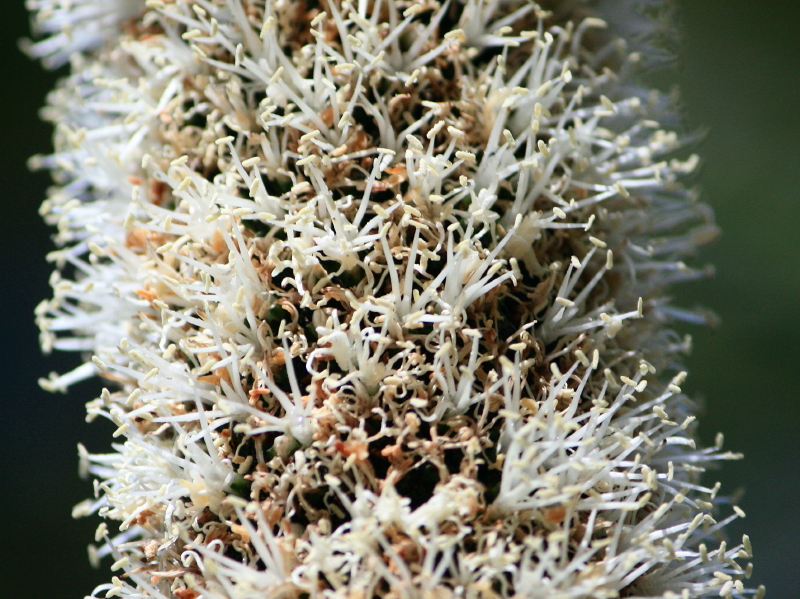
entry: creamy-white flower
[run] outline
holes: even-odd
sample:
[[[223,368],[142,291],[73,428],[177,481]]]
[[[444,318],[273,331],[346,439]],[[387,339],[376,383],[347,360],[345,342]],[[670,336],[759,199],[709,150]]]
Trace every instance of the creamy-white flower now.
[[[738,455],[694,446],[692,403],[682,392],[678,356],[689,344],[664,326],[675,318],[702,322],[706,315],[676,308],[663,296],[666,285],[704,275],[683,261],[717,233],[710,213],[684,185],[697,157],[680,162],[672,154],[690,141],[663,125],[673,119],[669,101],[637,83],[636,69],[660,57],[652,45],[655,22],[635,9],[662,5],[652,0],[549,1],[307,2],[226,0],[30,2],[45,38],[29,50],[52,66],[71,59],[72,73],[51,96],[46,116],[58,123],[55,155],[33,159],[58,178],[42,214],[58,228],[53,298],[36,309],[44,347],[86,352],[88,360],[73,372],[41,381],[53,391],[98,374],[110,387],[87,405],[88,418],[105,417],[116,425],[113,453],[93,456],[81,448],[81,470],[96,478],[96,498],[76,506],[75,515],[103,515],[93,560],[110,554],[120,575],[93,593],[125,597],[242,599],[270,597],[649,597],[764,596],[748,587],[750,540],[730,546],[716,537],[741,509],[718,520],[717,491],[698,479],[706,463]]]

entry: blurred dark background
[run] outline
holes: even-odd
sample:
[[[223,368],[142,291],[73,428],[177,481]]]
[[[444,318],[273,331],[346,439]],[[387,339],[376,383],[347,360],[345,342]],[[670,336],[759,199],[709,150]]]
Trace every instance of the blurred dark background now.
[[[691,329],[696,345],[688,363],[690,376],[685,387],[705,401],[700,430],[704,444],[711,444],[717,431],[724,431],[728,450],[745,452],[746,460],[728,463],[718,472],[724,494],[745,490],[741,505],[749,517],[730,526],[733,540],[748,531],[755,548],[755,584],[767,584],[769,598],[800,598],[800,306],[800,3],[739,0],[679,0],[683,54],[678,79],[688,126],[711,129],[699,151],[704,161],[699,182],[725,234],[702,254],[702,261],[717,265],[715,278],[678,289],[675,295],[684,306],[710,306],[722,319],[716,330]],[[19,52],[15,42],[29,31],[22,0],[5,0],[2,27],[0,148],[4,165],[0,190],[9,213],[0,233],[3,300],[0,338],[6,384],[0,396],[0,515],[0,596],[4,599],[79,599],[110,578],[106,562],[99,571],[89,568],[86,549],[98,520],[70,518],[71,507],[91,494],[91,482],[78,480],[76,443],[83,442],[92,452],[105,450],[111,427],[83,422],[84,403],[96,396],[99,386],[89,382],[74,388],[68,396],[46,394],[37,387],[37,379],[54,370],[63,372],[78,362],[74,356],[41,356],[32,311],[39,301],[50,296],[45,255],[53,246],[37,212],[49,181],[47,174],[27,172],[26,157],[50,151],[50,127],[38,121],[37,112],[57,75],[45,72]]]

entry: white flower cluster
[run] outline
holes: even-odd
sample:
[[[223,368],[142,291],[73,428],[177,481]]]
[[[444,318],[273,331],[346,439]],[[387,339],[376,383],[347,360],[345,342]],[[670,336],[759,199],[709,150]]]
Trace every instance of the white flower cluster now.
[[[748,539],[729,547],[722,530],[741,510],[720,517],[718,490],[699,481],[706,464],[736,455],[694,446],[692,403],[682,392],[678,356],[689,345],[663,323],[704,317],[672,307],[663,293],[668,284],[704,276],[681,261],[717,233],[710,213],[680,181],[697,162],[673,157],[688,141],[669,129],[671,101],[635,83],[634,72],[653,59],[663,6],[646,0],[305,0],[28,0],[45,39],[28,48],[52,66],[71,60],[71,73],[52,94],[46,116],[56,124],[56,153],[33,161],[53,170],[57,183],[41,212],[58,230],[52,298],[36,310],[44,347],[84,352],[92,358],[72,372],[41,381],[51,391],[98,374],[110,383],[87,412],[114,421],[118,442],[107,456],[81,451],[81,468],[95,477],[95,498],[76,507],[75,515],[101,514],[93,560],[112,554],[117,575],[94,596],[169,599],[360,598],[433,599],[763,596],[764,590],[746,588],[752,552]]]

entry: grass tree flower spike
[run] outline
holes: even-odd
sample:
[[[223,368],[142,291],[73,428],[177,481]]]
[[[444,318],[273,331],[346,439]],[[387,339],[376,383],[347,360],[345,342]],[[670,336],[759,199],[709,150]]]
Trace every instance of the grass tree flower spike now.
[[[680,356],[689,344],[666,327],[676,319],[703,321],[706,316],[672,306],[668,286],[706,273],[684,262],[717,233],[710,211],[684,183],[698,159],[675,157],[692,139],[678,133],[673,101],[640,84],[638,73],[669,58],[658,41],[669,36],[669,3],[650,0],[348,0],[27,0],[41,38],[27,49],[51,67],[70,62],[70,71],[50,97],[45,116],[56,124],[55,154],[33,159],[57,179],[41,213],[57,228],[52,297],[37,309],[43,348],[83,352],[84,365],[40,383],[59,392],[77,381],[99,375],[108,385],[88,406],[88,419],[109,418],[117,428],[111,454],[93,455],[80,447],[81,472],[95,478],[95,497],[75,507],[75,515],[102,515],[91,557],[113,561],[111,582],[93,590],[96,597],[176,599],[486,599],[763,597],[764,590],[749,588],[751,543],[724,541],[724,527],[742,514],[700,476],[707,464],[739,456],[695,445],[693,403],[681,390]]]

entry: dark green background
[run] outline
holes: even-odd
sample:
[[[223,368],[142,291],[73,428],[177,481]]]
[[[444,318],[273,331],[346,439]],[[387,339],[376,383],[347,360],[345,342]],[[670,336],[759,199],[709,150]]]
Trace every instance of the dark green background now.
[[[754,582],[768,584],[768,598],[800,598],[800,400],[800,154],[798,143],[800,132],[800,10],[797,3],[744,0],[681,0],[683,57],[678,79],[689,126],[711,128],[700,150],[704,162],[699,181],[725,235],[701,256],[718,267],[716,278],[676,290],[681,304],[711,306],[723,319],[716,331],[694,330],[695,350],[689,361],[688,390],[705,398],[705,412],[701,417],[701,438],[709,445],[717,431],[725,431],[727,449],[746,453],[745,461],[728,463],[720,472],[724,492],[747,491],[741,503],[749,517],[731,527],[733,538],[747,530],[756,549]],[[16,40],[28,31],[22,0],[3,0],[0,123],[3,217],[0,236],[2,276],[2,392],[0,410],[0,597],[4,599],[79,599],[110,577],[105,568],[93,572],[87,563],[85,546],[92,540],[96,520],[71,520],[70,507],[91,493],[91,484],[77,479],[76,443],[82,440],[93,452],[105,449],[110,428],[100,423],[85,425],[82,405],[97,392],[93,383],[78,387],[68,396],[47,395],[37,388],[36,379],[52,370],[63,371],[73,361],[64,356],[43,359],[38,349],[32,310],[49,293],[44,255],[51,247],[47,230],[36,213],[48,181],[47,175],[27,173],[24,162],[29,155],[50,150],[50,128],[37,120],[37,111],[55,78],[17,52]]]

